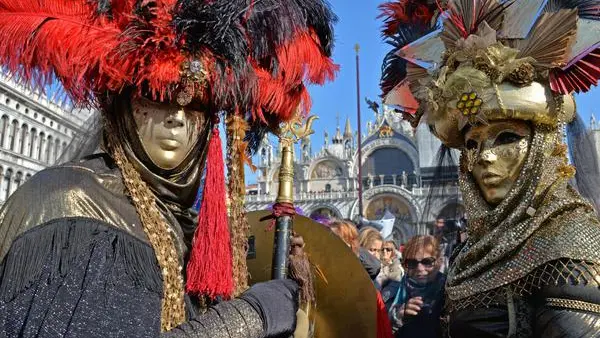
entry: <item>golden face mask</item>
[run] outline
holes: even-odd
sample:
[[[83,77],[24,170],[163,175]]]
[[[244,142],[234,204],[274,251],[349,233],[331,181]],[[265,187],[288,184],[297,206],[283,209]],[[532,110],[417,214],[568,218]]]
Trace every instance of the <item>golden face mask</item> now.
[[[165,103],[159,103],[143,98],[132,100],[131,105],[138,133],[142,146],[153,163],[159,167],[167,170],[175,168],[183,161],[194,146],[200,133],[199,127],[204,125],[205,113],[188,106],[184,107]]]
[[[530,125],[526,121],[514,120],[504,120],[474,126],[465,134],[465,144],[467,151],[468,169],[474,177],[485,200],[492,205],[496,205],[501,202],[513,186],[518,177],[526,158],[532,133]]]

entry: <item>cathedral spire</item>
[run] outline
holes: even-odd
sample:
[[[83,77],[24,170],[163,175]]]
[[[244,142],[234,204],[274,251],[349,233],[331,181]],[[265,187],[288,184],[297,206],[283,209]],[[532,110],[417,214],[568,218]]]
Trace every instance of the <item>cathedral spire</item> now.
[[[353,135],[353,134],[351,126],[349,117],[347,117],[346,121],[344,134],[344,138],[349,139],[351,139]]]

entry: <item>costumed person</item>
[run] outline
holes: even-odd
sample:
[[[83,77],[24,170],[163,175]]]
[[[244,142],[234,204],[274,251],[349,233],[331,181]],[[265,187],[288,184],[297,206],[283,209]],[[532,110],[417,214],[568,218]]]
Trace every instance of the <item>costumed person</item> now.
[[[600,226],[597,214],[600,198],[595,152],[576,113],[573,93],[586,91],[600,79],[600,60],[598,47],[600,40],[600,1],[538,1],[454,0],[445,4],[432,1],[400,1],[382,5],[387,21],[385,32],[395,47],[385,60],[382,86],[386,103],[395,106],[415,126],[423,119],[444,145],[461,151],[459,182],[466,210],[468,238],[453,256],[446,283],[446,302],[449,315],[449,335],[453,337],[597,337],[600,327]]]
[[[325,1],[139,0],[0,0],[0,62],[4,70],[39,90],[58,78],[72,104],[99,108],[102,119],[102,152],[39,172],[10,196],[0,213],[0,329],[3,337],[236,337],[289,336],[294,330],[297,306],[297,284],[289,279],[254,285],[248,290],[246,260],[248,227],[244,209],[244,165],[253,141],[260,140],[265,130],[291,118],[298,110],[309,111],[309,98],[304,83],[321,84],[333,78],[338,67],[331,61],[333,15]],[[227,133],[227,192],[219,126],[221,120]],[[190,211],[205,171],[205,182],[199,216]],[[82,143],[82,149],[94,149],[96,145]],[[92,143],[94,132],[83,136]]]

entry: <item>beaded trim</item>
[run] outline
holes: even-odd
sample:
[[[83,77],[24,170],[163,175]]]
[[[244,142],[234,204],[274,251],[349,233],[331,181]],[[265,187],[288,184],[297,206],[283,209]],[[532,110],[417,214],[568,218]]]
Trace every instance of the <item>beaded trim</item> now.
[[[126,188],[139,216],[145,232],[155,253],[159,265],[161,269],[163,282],[163,293],[161,313],[161,329],[164,333],[179,325],[185,321],[184,283],[182,273],[182,263],[175,247],[173,230],[169,227],[156,205],[155,196],[127,158],[110,119],[105,119],[105,126],[107,141],[107,149],[119,168]]]
[[[583,301],[569,299],[557,298],[547,298],[545,304],[547,306],[568,309],[583,311],[591,312],[595,313],[600,314],[600,305]]]

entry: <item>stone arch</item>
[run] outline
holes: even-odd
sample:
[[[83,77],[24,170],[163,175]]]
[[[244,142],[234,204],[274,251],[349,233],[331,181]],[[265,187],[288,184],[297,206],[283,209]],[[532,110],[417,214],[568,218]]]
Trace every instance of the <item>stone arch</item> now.
[[[379,221],[385,216],[389,214],[393,215],[394,221],[391,231],[392,237],[397,243],[404,243],[411,237],[417,234],[418,219],[419,211],[416,202],[409,197],[397,191],[383,191],[369,197],[366,201],[364,215],[369,221]]]
[[[465,209],[462,203],[450,201],[446,203],[441,207],[437,213],[436,219],[453,219],[455,220],[463,218],[465,215]]]
[[[371,202],[381,197],[389,197],[398,199],[401,202],[405,204],[408,208],[409,213],[411,222],[416,223],[418,222],[418,219],[421,212],[418,201],[405,189],[397,186],[380,186],[371,189],[364,193],[363,196],[364,203],[363,208],[365,208],[363,213],[366,217],[366,209]]]
[[[318,219],[319,217],[334,218],[342,218],[341,213],[338,208],[331,204],[327,203],[320,203],[306,212],[307,216],[313,219]]]
[[[335,177],[348,177],[348,173],[343,162],[338,159],[334,157],[325,157],[313,162],[309,167],[309,179],[316,179],[327,178],[327,179]],[[315,171],[318,167],[327,163],[327,162],[331,162],[331,168],[336,171],[332,177],[316,177],[315,178],[315,174],[320,174]],[[317,176],[322,176],[320,175],[316,175]]]
[[[413,143],[407,140],[399,138],[381,138],[368,142],[362,149],[362,161],[361,166],[365,164],[365,163],[374,152],[380,149],[387,148],[397,149],[405,153],[410,160],[415,171],[419,174],[420,172],[418,154],[417,150]],[[354,175],[358,175],[358,152],[354,157],[353,161],[354,165]]]

